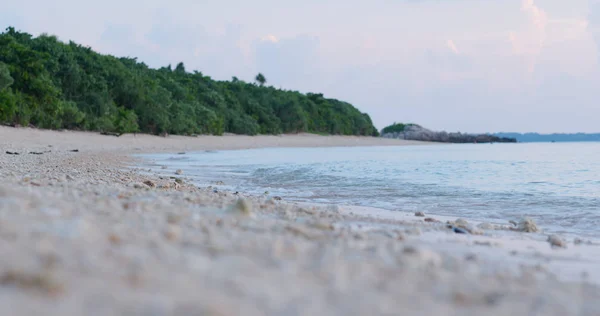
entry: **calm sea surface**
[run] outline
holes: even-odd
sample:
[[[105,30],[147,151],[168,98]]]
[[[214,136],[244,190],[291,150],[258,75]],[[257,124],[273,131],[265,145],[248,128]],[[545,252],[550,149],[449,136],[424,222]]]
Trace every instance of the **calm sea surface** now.
[[[184,155],[170,154],[143,155],[156,172],[172,175],[174,169],[184,169],[184,177],[193,178],[198,185],[214,185],[217,180],[226,184],[216,187],[248,193],[278,195],[290,200],[345,204],[377,207],[393,211],[422,211],[428,214],[448,215],[469,219],[502,223],[525,216],[531,216],[545,231],[594,238],[600,238],[600,143],[522,143],[518,144],[480,144],[391,147],[315,148],[281,148],[189,153]],[[159,165],[166,165],[170,168],[162,171]]]

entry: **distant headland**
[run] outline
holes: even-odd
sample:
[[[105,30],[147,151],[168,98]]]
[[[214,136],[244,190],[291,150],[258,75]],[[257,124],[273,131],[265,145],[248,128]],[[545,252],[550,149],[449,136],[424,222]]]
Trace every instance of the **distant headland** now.
[[[600,133],[592,133],[588,134],[584,133],[556,133],[550,134],[528,133],[495,133],[494,136],[500,137],[515,138],[519,142],[587,142],[591,141],[593,142],[600,141]]]
[[[409,123],[395,123],[384,128],[381,132],[381,137],[421,141],[426,141],[448,143],[516,143],[517,139],[516,138],[487,134],[472,134],[456,132],[450,133],[443,131],[433,131],[425,128],[417,124]]]

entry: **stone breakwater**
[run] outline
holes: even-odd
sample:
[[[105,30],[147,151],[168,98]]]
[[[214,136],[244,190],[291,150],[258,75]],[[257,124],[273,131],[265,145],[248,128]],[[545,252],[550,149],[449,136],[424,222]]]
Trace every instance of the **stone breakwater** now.
[[[403,132],[385,133],[380,137],[387,138],[420,141],[451,143],[492,143],[496,142],[501,143],[513,143],[518,142],[513,138],[508,138],[485,134],[469,134],[457,132],[453,133],[433,131],[416,125],[407,125]]]
[[[300,205],[286,202],[285,198],[216,192],[212,188],[192,186],[184,174],[172,169],[172,176],[159,177],[134,168],[135,161],[117,151],[75,148],[63,138],[62,144],[44,133],[33,141],[25,138],[1,144],[0,168],[0,303],[5,315],[424,315],[484,314],[489,315],[600,315],[600,291],[590,277],[578,276],[564,279],[578,258],[592,266],[582,269],[593,274],[597,261],[585,259],[585,254],[599,248],[595,245],[534,233],[512,232],[510,224],[473,226],[462,220],[449,220],[429,214],[425,217],[388,212],[375,213],[349,207]],[[506,232],[508,239],[497,233]]]

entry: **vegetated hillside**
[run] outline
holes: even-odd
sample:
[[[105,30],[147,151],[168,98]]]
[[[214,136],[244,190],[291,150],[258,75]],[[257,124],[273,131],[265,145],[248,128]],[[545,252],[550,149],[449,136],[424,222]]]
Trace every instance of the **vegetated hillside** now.
[[[585,133],[570,133],[572,134],[564,133],[545,134],[531,133],[497,133],[493,135],[501,137],[507,137],[516,138],[520,142],[573,142],[600,141],[600,133],[587,134]]]
[[[395,124],[388,126],[383,129],[381,135],[386,138],[396,138],[410,140],[425,141],[451,143],[493,143],[495,142],[510,143],[518,142],[515,138],[503,137],[487,134],[472,134],[456,132],[457,133],[450,133],[443,131],[434,131],[427,129],[415,124],[393,123]]]
[[[395,123],[393,124],[388,126],[382,129],[381,135],[382,134],[399,133],[403,132],[408,128],[413,126],[417,127],[421,127],[419,125],[412,123]]]
[[[266,78],[261,74],[257,75],[256,84],[244,82],[234,77],[231,81],[215,81],[199,72],[188,73],[181,62],[173,69],[169,66],[154,70],[133,58],[119,58],[94,52],[91,48],[85,47],[72,42],[66,43],[60,42],[55,36],[41,35],[37,37],[9,28],[0,35],[0,122],[51,129],[76,129],[123,133],[136,131],[157,134],[221,134],[225,132],[253,135],[305,132],[352,135],[379,135],[370,118],[346,102],[326,98],[321,94],[304,94],[293,91],[286,91],[265,86]]]

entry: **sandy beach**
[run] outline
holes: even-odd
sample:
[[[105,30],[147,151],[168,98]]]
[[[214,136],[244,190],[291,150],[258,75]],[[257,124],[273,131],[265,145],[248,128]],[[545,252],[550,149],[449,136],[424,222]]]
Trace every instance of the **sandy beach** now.
[[[600,246],[593,241],[568,239],[544,234],[542,226],[537,233],[524,219],[515,218],[516,223],[465,223],[457,218],[395,212],[359,207],[286,202],[278,198],[213,191],[210,187],[198,187],[173,171],[173,177],[160,177],[141,172],[131,154],[273,147],[405,146],[425,144],[392,139],[311,135],[163,137],[141,135],[105,136],[93,133],[0,127],[0,292],[1,315],[495,315],[600,315]]]

